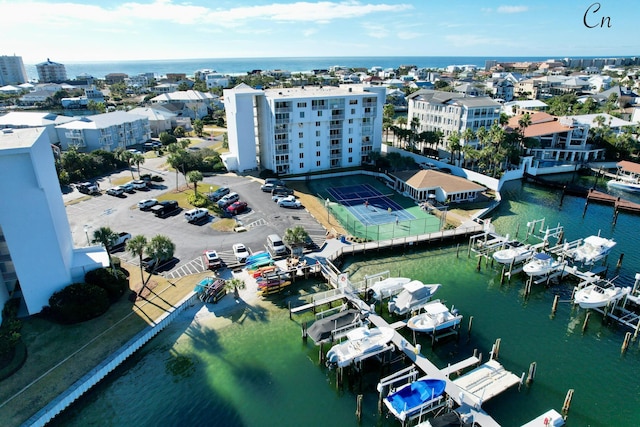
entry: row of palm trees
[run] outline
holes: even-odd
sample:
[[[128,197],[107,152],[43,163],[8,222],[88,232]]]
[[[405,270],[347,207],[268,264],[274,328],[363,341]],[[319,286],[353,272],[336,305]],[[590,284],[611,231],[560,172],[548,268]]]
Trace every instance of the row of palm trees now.
[[[401,117],[396,120],[390,119],[388,115],[387,106],[385,106],[385,114],[383,118],[383,128],[385,132],[385,140],[389,141],[389,130],[393,133],[392,145],[410,151],[425,154],[431,153],[436,154],[436,149],[440,147],[449,151],[451,155],[450,162],[461,166],[474,168],[483,173],[493,176],[498,176],[502,170],[508,167],[509,162],[516,162],[524,149],[524,130],[531,125],[531,117],[527,112],[518,119],[519,128],[513,133],[505,132],[505,126],[508,121],[508,117],[503,115],[488,128],[482,127],[475,131],[469,127],[462,132],[454,131],[446,139],[441,131],[427,131],[417,132],[420,124],[418,117],[413,117],[407,128],[407,118]]]

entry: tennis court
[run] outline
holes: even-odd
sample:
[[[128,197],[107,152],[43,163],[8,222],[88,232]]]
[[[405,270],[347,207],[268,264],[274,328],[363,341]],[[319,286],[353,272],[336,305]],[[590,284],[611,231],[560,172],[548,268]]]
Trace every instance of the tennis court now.
[[[329,212],[350,235],[368,240],[382,240],[400,237],[436,232],[442,229],[444,224],[442,219],[420,208],[415,201],[396,192],[385,184],[384,180],[362,174],[312,180],[307,182],[309,189],[321,199]]]
[[[415,219],[415,216],[406,211],[402,206],[392,200],[394,194],[383,194],[369,184],[361,184],[338,187],[333,187],[326,189],[335,201],[343,205],[365,226],[376,225]]]

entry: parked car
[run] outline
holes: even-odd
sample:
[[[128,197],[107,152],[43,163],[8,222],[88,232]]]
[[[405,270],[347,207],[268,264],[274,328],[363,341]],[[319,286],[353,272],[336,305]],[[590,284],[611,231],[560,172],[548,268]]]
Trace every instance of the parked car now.
[[[100,193],[100,189],[96,183],[88,182],[83,182],[75,185],[75,186],[78,190],[80,192],[84,194],[96,194]]]
[[[301,202],[293,196],[288,196],[278,201],[278,206],[281,207],[288,208],[292,208],[296,209],[301,207]]]
[[[267,237],[267,246],[269,250],[273,255],[284,255],[287,253],[287,249],[282,240],[277,234],[272,234]]]
[[[276,185],[272,190],[271,192],[272,196],[277,195],[285,195],[285,196],[294,194],[294,190],[290,188],[282,186]]]
[[[129,183],[123,184],[120,186],[125,192],[132,193],[135,191],[133,184],[131,182],[127,182]]]
[[[109,250],[113,250],[115,248],[123,247],[130,238],[132,237],[130,233],[126,232],[120,232],[117,237],[114,241],[109,247]]]
[[[157,199],[144,199],[139,201],[137,205],[140,210],[149,210],[150,208],[158,203]]]
[[[247,203],[243,201],[236,201],[226,208],[227,212],[232,215],[236,215],[246,211],[248,207]]]
[[[117,196],[121,196],[124,194],[125,190],[120,186],[116,186],[107,190],[106,192],[108,195]]]
[[[225,208],[231,204],[239,200],[239,196],[236,192],[231,192],[220,199],[217,203],[219,207],[224,209]]]
[[[150,209],[154,214],[156,216],[162,218],[166,217],[172,213],[177,212],[180,208],[177,201],[173,200],[169,200],[167,201],[162,201],[151,207]]]
[[[195,208],[185,212],[185,217],[188,222],[194,222],[204,218],[208,216],[209,215],[209,211],[205,208]]]
[[[215,250],[206,250],[203,254],[204,262],[208,269],[217,269],[222,267],[222,261],[221,259]]]
[[[144,144],[144,148],[148,150],[153,150],[158,149],[162,147],[162,143],[158,141],[153,141],[149,142],[145,142]]]
[[[134,189],[147,189],[147,182],[143,180],[136,180],[128,182],[133,186]]]
[[[233,252],[236,259],[239,263],[244,263],[249,255],[249,252],[245,245],[241,243],[235,243],[232,248],[233,248]]]
[[[265,178],[265,183],[260,187],[263,192],[271,192],[274,188],[278,186],[281,187],[286,187],[286,183],[283,181],[279,179],[275,178],[267,178],[266,180]]]
[[[230,193],[230,189],[227,187],[221,187],[219,188],[209,195],[209,199],[212,201],[217,201],[223,197]]]
[[[128,149],[127,151],[133,154],[143,154],[142,152],[136,149]]]

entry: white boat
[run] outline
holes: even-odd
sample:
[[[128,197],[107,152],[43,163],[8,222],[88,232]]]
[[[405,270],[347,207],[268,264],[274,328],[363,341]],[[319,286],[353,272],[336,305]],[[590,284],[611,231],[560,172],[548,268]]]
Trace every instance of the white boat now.
[[[574,296],[574,303],[579,305],[582,308],[601,308],[626,296],[629,292],[629,287],[619,287],[608,281],[601,280],[586,286],[584,288],[577,290]]]
[[[606,183],[608,187],[617,189],[629,192],[634,192],[632,193],[640,192],[640,182],[637,177],[635,178],[630,177],[628,178],[620,178],[611,180]]]
[[[404,422],[406,418],[418,413],[427,413],[441,406],[446,386],[446,381],[441,379],[429,378],[425,378],[402,386],[390,393],[383,401],[390,413],[394,415],[397,419]]]
[[[387,298],[398,293],[402,288],[406,284],[412,280],[410,278],[400,277],[390,277],[375,283],[368,289],[367,293],[369,297],[374,299],[380,301],[385,298]]]
[[[389,301],[388,306],[389,312],[398,315],[403,315],[420,308],[430,301],[436,291],[440,288],[441,284],[432,284],[426,285],[417,279],[403,285],[403,289],[399,294]]]
[[[584,239],[584,241],[574,249],[568,252],[567,256],[571,257],[574,261],[588,265],[592,264],[606,257],[617,243],[612,239],[607,239],[596,235],[592,235]]]
[[[327,352],[326,358],[328,366],[339,367],[344,367],[349,365],[353,362],[363,359],[365,356],[391,348],[389,344],[395,333],[395,329],[388,327],[373,328],[361,327],[351,331],[346,334],[347,339],[343,342],[335,345]]]
[[[460,324],[463,316],[455,309],[450,310],[439,300],[431,301],[423,307],[423,311],[415,316],[411,317],[407,323],[407,327],[417,332],[429,333],[454,327]]]
[[[495,261],[499,263],[508,265],[512,263],[519,263],[528,259],[535,254],[535,250],[529,245],[525,245],[516,241],[507,243],[507,248],[497,251],[492,255]]]
[[[536,253],[523,267],[523,271],[529,276],[540,276],[548,274],[554,271],[559,268],[562,264],[549,255],[545,253]]]

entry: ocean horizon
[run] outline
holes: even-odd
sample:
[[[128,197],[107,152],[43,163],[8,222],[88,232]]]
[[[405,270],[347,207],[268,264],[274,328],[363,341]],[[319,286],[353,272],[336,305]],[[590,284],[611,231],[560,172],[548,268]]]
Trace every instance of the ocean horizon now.
[[[235,75],[244,74],[253,70],[272,70],[279,69],[297,73],[329,68],[337,65],[355,68],[370,68],[376,66],[387,68],[396,68],[402,65],[409,65],[437,69],[445,68],[450,65],[474,65],[483,69],[487,60],[495,60],[499,62],[542,61],[551,59],[580,58],[590,59],[597,58],[628,58],[633,56],[627,55],[611,56],[521,56],[517,57],[505,56],[342,56],[320,57],[283,57],[227,58],[172,59],[75,62],[67,63],[51,60],[65,64],[68,78],[72,79],[85,73],[97,78],[103,78],[110,73],[124,73],[130,76],[146,73],[154,73],[157,77],[172,73],[183,73],[192,77],[197,70],[210,69],[223,74]],[[37,80],[36,64],[24,64],[29,81]]]

